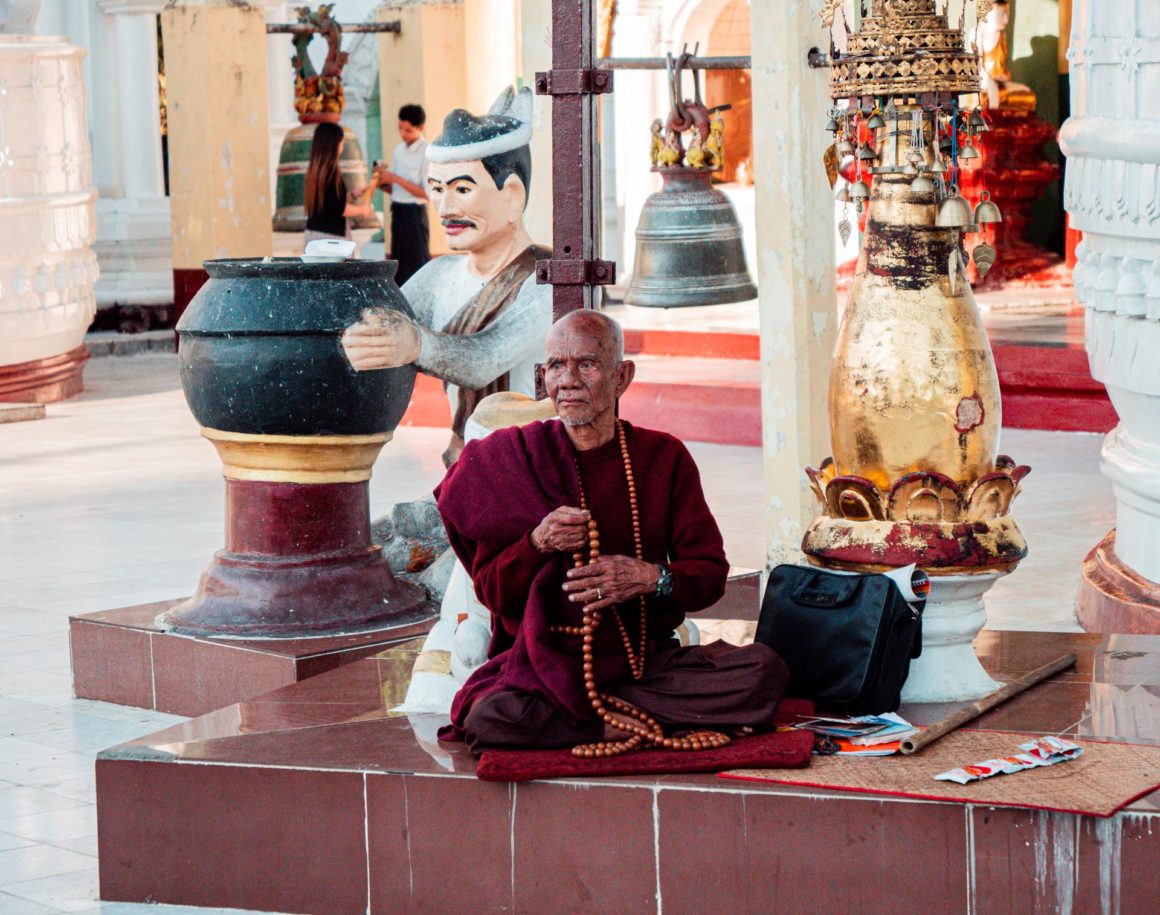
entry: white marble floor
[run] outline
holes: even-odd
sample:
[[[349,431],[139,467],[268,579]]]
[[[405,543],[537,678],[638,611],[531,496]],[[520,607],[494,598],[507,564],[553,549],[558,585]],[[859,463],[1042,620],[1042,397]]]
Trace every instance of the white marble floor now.
[[[97,750],[167,726],[175,717],[71,698],[67,634],[68,615],[189,594],[211,553],[221,545],[223,526],[220,466],[211,446],[201,438],[180,394],[174,355],[144,354],[92,360],[85,375],[89,390],[81,398],[49,407],[46,420],[0,425],[0,914],[16,915],[52,912],[163,913],[192,910],[98,903],[93,760]],[[1020,570],[995,586],[988,599],[990,625],[997,628],[1074,629],[1071,607],[1082,556],[1113,524],[1113,500],[1097,466],[1100,436],[1013,430],[1004,436],[1004,450],[1034,467],[1015,512],[1033,549]],[[760,505],[761,459],[757,448],[692,444],[712,507],[719,518],[733,564],[758,568],[763,564],[764,538],[754,507]],[[426,494],[441,476],[442,430],[402,428],[380,457],[371,486],[372,511],[379,515],[396,502]]]

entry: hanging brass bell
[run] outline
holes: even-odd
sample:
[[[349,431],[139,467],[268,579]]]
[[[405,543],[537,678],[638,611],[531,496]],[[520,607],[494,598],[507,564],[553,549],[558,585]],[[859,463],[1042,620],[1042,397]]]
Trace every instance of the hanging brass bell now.
[[[966,160],[975,159],[979,158],[979,153],[972,143],[968,142],[959,152],[959,159]]]
[[[636,231],[636,251],[634,272],[624,300],[627,305],[654,307],[675,307],[720,304],[750,300],[756,297],[757,291],[748,272],[742,241],[742,230],[734,207],[726,196],[710,184],[711,170],[682,168],[662,172],[662,189],[646,199]]]
[[[869,198],[870,194],[870,188],[864,180],[860,179],[852,185],[850,192],[850,197],[859,203]]]
[[[990,130],[989,126],[979,110],[975,108],[968,117],[968,127],[973,131],[977,133],[986,132]]]
[[[981,195],[980,203],[975,207],[974,220],[975,223],[981,225],[989,223],[993,223],[1002,222],[1002,215],[997,205],[992,201],[989,191],[984,190]]]
[[[867,122],[866,126],[870,129],[875,130],[885,127],[885,121],[882,115],[879,111],[875,110],[871,115]]]
[[[855,147],[853,143],[846,139],[842,139],[836,145],[836,151],[841,157],[852,156],[855,152]]]
[[[837,188],[834,195],[835,199],[839,202],[848,203],[852,200],[849,183],[843,181]]]
[[[828,120],[826,127],[827,131],[834,133],[838,131],[840,127],[839,123],[835,117],[831,115]]]
[[[862,146],[858,152],[858,159],[865,161],[871,161],[877,159],[877,155],[873,148],[868,145]]]
[[[913,161],[909,161],[902,167],[902,173],[908,177],[912,177],[918,175],[918,169],[916,165]]]
[[[932,194],[935,189],[934,183],[927,174],[919,173],[910,184],[910,188],[912,192],[920,194]]]
[[[936,225],[945,228],[960,228],[970,225],[972,220],[972,212],[969,205],[958,193],[958,188],[954,185],[950,186],[947,197],[940,204],[936,216]]]

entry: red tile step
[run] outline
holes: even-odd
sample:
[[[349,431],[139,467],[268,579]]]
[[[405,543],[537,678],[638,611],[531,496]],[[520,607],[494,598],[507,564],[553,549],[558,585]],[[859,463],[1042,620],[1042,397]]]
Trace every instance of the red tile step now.
[[[685,331],[625,329],[626,350],[638,364],[637,378],[622,402],[622,415],[631,422],[668,431],[684,440],[751,446],[761,445],[761,397],[758,334],[728,331],[700,333]],[[993,347],[1003,399],[1004,427],[1011,428],[1107,433],[1119,420],[1102,384],[1091,377],[1082,347],[1002,345]],[[421,374],[402,425],[449,426],[450,414],[441,381]]]

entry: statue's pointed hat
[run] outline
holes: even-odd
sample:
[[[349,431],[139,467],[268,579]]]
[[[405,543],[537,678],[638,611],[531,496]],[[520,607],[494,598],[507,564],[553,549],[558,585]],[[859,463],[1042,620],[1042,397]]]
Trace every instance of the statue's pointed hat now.
[[[532,118],[533,96],[530,88],[524,87],[518,91],[509,86],[499,97],[486,115],[477,117],[463,109],[455,109],[445,117],[442,134],[427,148],[426,157],[429,162],[438,163],[475,160],[512,151],[529,144],[532,136]]]

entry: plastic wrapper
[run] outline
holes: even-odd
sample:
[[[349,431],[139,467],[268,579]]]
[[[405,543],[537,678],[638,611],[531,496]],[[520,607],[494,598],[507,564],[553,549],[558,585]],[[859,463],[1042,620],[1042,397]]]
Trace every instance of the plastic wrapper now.
[[[963,784],[1001,774],[1011,774],[1028,769],[1048,766],[1073,759],[1082,754],[1082,747],[1062,738],[1047,736],[1019,745],[1020,753],[1000,758],[987,760],[946,771],[933,777],[937,780],[950,781]]]

